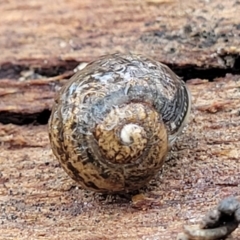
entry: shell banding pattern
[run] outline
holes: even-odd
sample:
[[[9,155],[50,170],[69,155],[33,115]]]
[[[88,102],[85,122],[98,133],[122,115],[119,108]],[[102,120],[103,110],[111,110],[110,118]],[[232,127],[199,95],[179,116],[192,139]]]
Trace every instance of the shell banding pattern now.
[[[82,70],[74,75],[61,90],[56,100],[49,123],[49,134],[53,152],[67,173],[85,188],[101,192],[118,192],[136,189],[146,184],[161,168],[167,154],[168,146],[172,144],[184,125],[190,108],[190,99],[185,85],[169,68],[162,64],[144,56],[131,54],[126,55],[114,54],[102,57],[98,60],[91,63]]]

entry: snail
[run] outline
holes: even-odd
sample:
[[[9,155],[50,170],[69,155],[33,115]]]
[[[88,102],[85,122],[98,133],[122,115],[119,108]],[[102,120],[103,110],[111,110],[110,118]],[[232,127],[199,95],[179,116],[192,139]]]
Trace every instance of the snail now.
[[[105,193],[127,192],[139,189],[148,183],[157,173],[161,169],[170,148],[187,123],[191,105],[190,94],[184,82],[166,66],[146,56],[132,53],[126,54],[115,53],[103,56],[97,60],[90,63],[83,69],[75,74],[62,88],[56,98],[49,121],[49,136],[52,149],[54,154],[70,177],[80,184],[83,188]]]

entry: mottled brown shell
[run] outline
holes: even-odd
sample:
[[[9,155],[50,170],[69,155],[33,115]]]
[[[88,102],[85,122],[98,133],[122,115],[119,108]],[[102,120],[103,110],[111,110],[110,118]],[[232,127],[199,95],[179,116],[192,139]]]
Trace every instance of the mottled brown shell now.
[[[183,81],[178,77],[166,66],[145,56],[132,54],[113,54],[102,57],[98,60],[89,64],[82,70],[76,73],[61,90],[54,104],[49,124],[49,130],[50,140],[53,152],[67,173],[85,188],[101,192],[118,192],[135,190],[145,185],[157,173],[164,163],[169,147],[173,142],[184,126],[190,109],[190,96]]]

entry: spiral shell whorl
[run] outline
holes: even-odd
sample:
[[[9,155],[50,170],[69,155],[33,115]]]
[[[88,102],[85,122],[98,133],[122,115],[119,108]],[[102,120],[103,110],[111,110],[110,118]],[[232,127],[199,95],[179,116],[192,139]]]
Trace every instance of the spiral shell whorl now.
[[[159,116],[157,112],[153,109],[143,105],[140,103],[130,103],[120,108],[114,109],[108,114],[103,122],[96,127],[96,131],[95,135],[98,141],[98,146],[100,147],[102,155],[107,160],[113,163],[118,163],[123,164],[138,162],[142,161],[144,151],[148,151],[152,147],[154,146],[154,142],[158,142],[163,138],[162,133],[162,129],[160,129],[165,127],[160,119],[159,121]],[[108,125],[113,125],[111,130],[105,126],[110,126]],[[167,143],[167,137],[165,133],[166,138],[165,140]]]
[[[175,76],[168,68],[150,59],[137,55],[120,55],[116,54],[103,57],[88,65],[85,69],[74,75],[62,89],[53,108],[49,124],[49,134],[53,152],[67,173],[84,187],[90,189],[101,192],[117,192],[133,190],[145,185],[159,170],[162,166],[167,154],[169,142],[169,138],[174,139],[188,110],[188,96],[182,81]],[[179,103],[179,99],[184,100],[184,104]]]

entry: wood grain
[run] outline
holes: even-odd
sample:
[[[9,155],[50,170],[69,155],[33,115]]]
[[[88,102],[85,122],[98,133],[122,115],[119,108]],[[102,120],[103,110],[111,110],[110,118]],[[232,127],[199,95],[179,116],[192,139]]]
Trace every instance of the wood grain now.
[[[140,191],[142,195],[116,196],[109,196],[97,194],[80,189],[65,173],[53,156],[49,144],[46,125],[32,126],[0,125],[0,134],[1,147],[0,156],[0,180],[1,184],[0,193],[0,200],[2,209],[0,225],[1,233],[0,239],[132,239],[175,239],[177,234],[181,231],[183,223],[195,223],[222,198],[231,195],[239,197],[240,171],[239,155],[240,143],[239,128],[240,84],[240,76],[229,76],[228,78],[220,79],[214,82],[205,82],[191,81],[189,85],[193,98],[193,107],[191,120],[186,131],[178,141],[170,155],[171,160],[166,163],[162,172],[149,184],[147,188]],[[240,233],[238,229],[233,235],[237,240]]]
[[[133,1],[93,0],[80,1],[76,0],[39,1],[35,0],[0,0],[0,123],[10,123],[0,125],[0,239],[142,239],[175,239],[184,224],[197,222],[208,210],[216,205],[220,199],[230,195],[240,198],[240,134],[240,116],[239,112],[240,100],[240,48],[240,4],[238,0],[223,1],[191,0],[137,0]],[[56,92],[69,78],[78,64],[91,61],[100,55],[117,51],[124,52],[131,51],[147,54],[167,64],[188,82],[193,98],[192,116],[189,126],[175,146],[169,157],[171,161],[166,162],[163,171],[138,195],[118,196],[109,196],[92,193],[81,189],[63,171],[51,152],[46,124]],[[239,239],[240,233],[239,229],[233,233],[233,239]]]
[[[240,18],[239,14],[240,4],[237,0],[224,1],[186,0],[181,1],[175,0],[145,0],[127,1],[92,0],[82,1],[74,0],[70,1],[62,0],[51,2],[46,0],[40,1],[35,0],[21,1],[11,0],[13,1],[1,0],[0,31],[0,47],[1,51],[0,64],[4,66],[10,63],[23,65],[28,60],[37,60],[35,67],[51,64],[51,59],[68,60],[74,60],[87,62],[103,54],[118,51],[134,51],[151,54],[155,58],[167,63],[172,63],[180,65],[193,64],[197,66],[203,66],[232,67],[235,63],[233,54],[239,54]],[[223,59],[228,55],[234,59]]]

